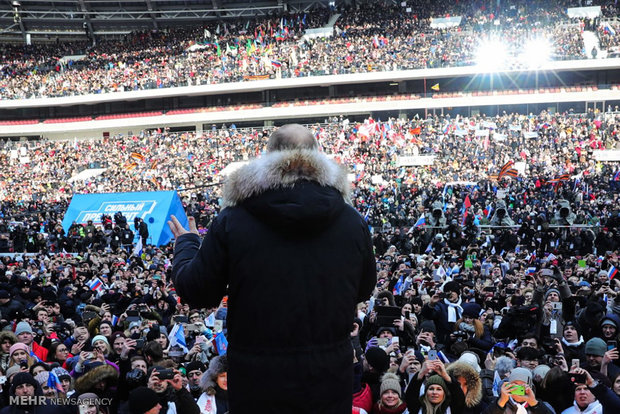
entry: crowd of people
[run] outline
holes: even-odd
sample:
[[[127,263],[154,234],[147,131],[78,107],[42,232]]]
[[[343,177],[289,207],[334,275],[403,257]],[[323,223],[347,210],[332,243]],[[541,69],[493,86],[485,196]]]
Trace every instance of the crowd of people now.
[[[449,2],[414,2],[406,7],[375,3],[331,9],[318,8],[309,13],[271,17],[260,20],[238,20],[198,27],[133,33],[121,40],[102,40],[95,46],[82,43],[41,46],[1,46],[0,73],[0,99],[19,99],[67,96],[230,82],[279,77],[295,77],[471,65],[477,64],[477,49],[490,41],[502,41],[511,67],[523,65],[522,55],[529,40],[545,40],[552,46],[551,59],[586,59],[589,55],[582,40],[583,20],[567,18],[566,8],[579,2],[564,1],[560,2],[541,1],[502,5],[499,9],[487,9],[481,1],[453,3]],[[333,28],[333,37],[310,39],[302,37],[307,29],[326,26],[332,12],[341,14]],[[431,27],[431,17],[451,16],[462,15],[462,22],[458,27],[438,29]],[[605,32],[599,32],[605,46],[614,43]],[[62,57],[83,54],[83,58],[65,61]]]
[[[378,279],[373,296],[359,305],[351,336],[355,352],[354,406],[369,413],[408,412],[499,412],[528,402],[527,412],[558,412],[603,406],[608,413],[616,409],[620,392],[617,344],[620,314],[615,302],[618,289],[614,269],[618,268],[620,163],[597,161],[594,151],[617,149],[620,112],[589,112],[585,114],[511,114],[376,120],[353,122],[341,116],[310,126],[322,150],[349,168],[353,189],[351,202],[372,228]],[[73,193],[178,190],[185,207],[203,234],[220,210],[222,171],[229,163],[247,161],[263,154],[272,129],[242,129],[232,125],[195,134],[156,130],[98,140],[3,142],[0,172],[0,251],[8,253],[0,258],[1,367],[6,380],[2,387],[2,405],[8,405],[11,396],[71,397],[97,412],[226,412],[226,298],[214,309],[191,309],[176,294],[170,279],[172,246],[152,246],[148,234],[148,222],[130,222],[120,213],[64,230],[60,223]],[[101,175],[69,182],[79,171],[106,167]],[[409,165],[415,156],[435,156],[431,165]],[[557,393],[576,380],[575,393]],[[139,237],[144,241],[142,253],[134,249]]]

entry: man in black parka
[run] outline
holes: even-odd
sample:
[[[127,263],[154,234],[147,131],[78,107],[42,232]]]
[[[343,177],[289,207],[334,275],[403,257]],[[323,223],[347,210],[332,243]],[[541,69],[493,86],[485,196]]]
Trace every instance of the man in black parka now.
[[[169,224],[176,238],[172,278],[179,296],[193,307],[216,307],[224,295],[228,294],[228,387],[231,413],[267,412],[274,413],[349,413],[352,406],[353,353],[350,338],[356,304],[368,299],[376,283],[376,266],[368,227],[360,215],[350,204],[346,169],[319,152],[317,143],[311,132],[299,124],[282,126],[270,137],[267,154],[231,174],[224,185],[222,203],[225,208],[214,221],[201,245],[194,218],[189,219],[189,233],[173,216]]]

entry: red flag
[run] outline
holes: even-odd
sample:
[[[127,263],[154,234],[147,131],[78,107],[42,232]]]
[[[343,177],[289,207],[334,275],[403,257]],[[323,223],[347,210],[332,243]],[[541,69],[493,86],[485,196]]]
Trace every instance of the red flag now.
[[[464,205],[466,209],[469,209],[471,207],[471,203],[470,200],[469,195],[467,195],[464,201]]]
[[[415,128],[410,130],[410,133],[416,135],[422,134],[421,133],[421,127],[417,127]]]

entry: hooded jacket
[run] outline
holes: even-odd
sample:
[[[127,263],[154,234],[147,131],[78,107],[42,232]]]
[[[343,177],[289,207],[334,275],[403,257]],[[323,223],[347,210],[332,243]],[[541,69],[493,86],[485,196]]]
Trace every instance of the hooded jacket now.
[[[467,392],[463,397],[463,393],[455,393],[453,398],[456,399],[464,397],[462,414],[475,413],[480,413],[487,407],[482,401],[482,381],[477,371],[470,365],[464,362],[458,361],[449,365],[446,370],[449,375],[454,378],[464,378],[467,388]]]
[[[228,178],[223,189],[222,211],[212,224],[203,242],[194,234],[181,235],[176,242],[172,277],[177,293],[193,307],[215,307],[228,292],[227,330],[228,334],[228,377],[231,411],[249,412],[262,402],[265,409],[279,405],[272,391],[278,388],[277,396],[289,410],[297,405],[323,412],[336,412],[346,406],[351,410],[352,354],[350,335],[356,303],[368,299],[376,283],[376,267],[368,227],[358,212],[349,205],[349,186],[346,169],[316,151],[306,150],[273,151],[232,173]],[[260,381],[256,381],[256,372],[260,372]]]

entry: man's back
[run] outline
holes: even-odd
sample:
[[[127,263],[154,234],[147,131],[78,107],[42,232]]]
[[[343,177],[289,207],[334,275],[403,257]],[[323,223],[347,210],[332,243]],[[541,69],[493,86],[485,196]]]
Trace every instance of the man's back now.
[[[173,277],[177,291],[184,299],[197,306],[212,306],[218,303],[228,286],[229,388],[232,408],[242,411],[258,401],[268,403],[279,400],[279,407],[298,410],[302,401],[308,409],[325,406],[337,399],[345,402],[331,412],[339,412],[346,405],[351,409],[352,357],[350,334],[356,302],[367,300],[376,282],[376,272],[371,240],[366,224],[355,210],[345,203],[348,187],[345,171],[317,151],[278,151],[267,155],[238,171],[230,177],[224,190],[224,205],[228,205],[216,219],[208,233],[196,259],[191,260],[199,243],[198,236],[181,236],[176,244]]]

